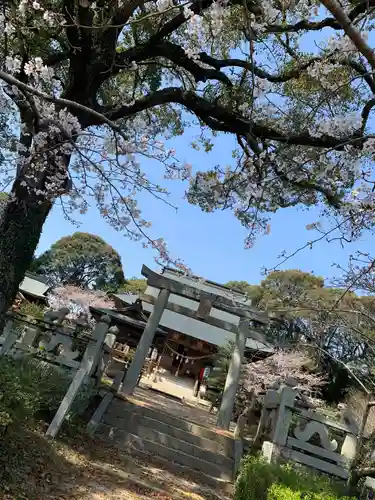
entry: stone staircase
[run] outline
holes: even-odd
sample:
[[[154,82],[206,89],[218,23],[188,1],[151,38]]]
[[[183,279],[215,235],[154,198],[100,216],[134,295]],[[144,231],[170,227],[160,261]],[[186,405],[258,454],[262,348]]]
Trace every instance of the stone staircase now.
[[[234,470],[234,441],[230,434],[206,427],[200,424],[179,418],[142,401],[137,400],[131,397],[124,398],[117,395],[113,399],[102,418],[97,430],[97,434],[112,441],[115,446],[147,459],[152,456],[152,460],[174,473],[183,474],[195,481],[214,488],[223,493],[231,493]]]

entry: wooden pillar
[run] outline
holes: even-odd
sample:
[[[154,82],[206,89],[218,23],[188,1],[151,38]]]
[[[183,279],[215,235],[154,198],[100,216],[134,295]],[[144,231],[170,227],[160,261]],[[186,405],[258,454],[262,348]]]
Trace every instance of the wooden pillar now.
[[[133,391],[136,385],[148,352],[151,346],[156,331],[159,325],[160,320],[167,304],[170,295],[170,291],[166,289],[161,289],[159,293],[157,301],[156,301],[138,345],[131,364],[124,379],[121,391],[126,394],[131,394]]]
[[[246,338],[249,328],[248,321],[241,321],[238,327],[238,332],[236,338],[235,346],[232,357],[227,376],[220,408],[218,415],[217,426],[227,430],[229,427],[232,415],[241,372],[241,368],[244,357]]]

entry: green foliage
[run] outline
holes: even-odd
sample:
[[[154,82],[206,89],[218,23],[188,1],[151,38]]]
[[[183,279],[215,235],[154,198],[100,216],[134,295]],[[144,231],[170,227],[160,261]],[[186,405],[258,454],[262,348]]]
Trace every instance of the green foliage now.
[[[112,286],[119,287],[124,281],[124,276],[120,257],[118,253],[100,237],[88,233],[76,232],[71,236],[63,237],[51,246],[51,248],[35,259],[32,264],[31,270],[45,275],[53,284],[72,285],[84,287],[91,286],[101,289]]]
[[[324,286],[324,279],[309,273],[293,269],[282,271],[274,271],[268,274],[266,278],[261,281],[260,285],[251,285],[245,281],[229,281],[226,285],[245,293],[255,306],[257,305],[263,308],[269,308],[280,307],[280,304],[285,305],[291,305],[297,301],[300,303],[304,296],[314,290],[322,290]]]
[[[234,346],[234,342],[232,341],[224,346],[219,347],[216,355],[213,360],[213,367],[207,380],[206,383],[207,388],[205,397],[211,404],[216,406],[220,404],[221,396],[224,388]],[[239,402],[237,396],[236,403],[236,407]]]
[[[155,91],[161,86],[162,82],[162,73],[161,71],[156,64],[149,64],[146,70],[145,77],[146,82],[149,84],[150,90]]]
[[[28,357],[16,360],[8,356],[5,356],[0,359],[0,424],[5,425],[12,423],[17,424],[30,422],[39,414],[46,412],[52,412],[56,411],[69,385],[70,381],[67,375],[59,373],[56,368],[51,365],[39,361],[34,358]]]
[[[298,304],[313,290],[321,290],[324,286],[324,282],[323,278],[299,270],[291,269],[284,271],[276,271],[272,272],[261,282],[262,294],[261,302],[264,307],[280,307],[280,300],[283,306],[292,306]]]
[[[245,294],[249,300],[251,300],[252,304],[257,305],[262,296],[262,292],[261,287],[256,285],[252,285],[245,281],[230,281],[225,284],[234,290],[237,290]]]
[[[325,492],[315,492],[295,491],[291,488],[278,484],[273,484],[268,492],[267,500],[324,500],[336,500],[340,498],[342,499],[347,497],[338,496],[335,494],[328,494]]]
[[[146,279],[136,278],[134,277],[130,279],[125,281],[124,285],[123,285],[118,289],[118,293],[126,293],[135,294],[144,293],[147,287],[147,281]]]
[[[129,349],[128,353],[125,355],[124,360],[124,361],[128,362],[129,365],[132,361],[135,353],[135,349]]]
[[[345,499],[349,500],[349,498],[342,495],[340,486],[332,482],[326,477],[302,468],[292,468],[290,465],[272,464],[267,463],[264,459],[257,457],[249,456],[243,460],[235,487],[235,500],[297,500],[301,499],[316,500],[332,500]]]
[[[27,301],[23,301],[20,306],[19,308],[19,312],[28,316],[35,317],[33,318],[41,319],[43,318],[46,307],[40,304],[32,302]]]
[[[308,99],[317,102],[325,95],[329,95],[329,89],[323,87],[319,78],[311,76],[306,72],[301,72],[298,78],[287,81],[283,86],[285,95],[300,100]],[[338,102],[342,102],[344,105],[354,97],[354,90],[351,84],[351,79],[355,73],[348,67],[337,65],[337,67],[329,73],[326,77],[327,82],[337,85],[339,81],[341,84],[335,94]],[[293,59],[284,65],[284,72],[286,73],[298,67],[304,61],[302,56],[297,63]],[[310,60],[306,56],[305,61]]]
[[[274,312],[278,320],[272,321],[264,332],[267,339],[273,344],[281,347],[299,344],[301,340],[310,347],[309,352],[313,364],[326,375],[329,382],[324,388],[323,396],[326,401],[337,403],[344,397],[347,390],[352,387],[358,387],[354,378],[340,361],[350,365],[352,370],[357,370],[357,376],[370,387],[372,382],[366,381],[362,366],[367,365],[370,379],[375,377],[375,360],[372,347],[365,344],[364,338],[370,339],[374,338],[374,304],[373,297],[360,297],[346,289],[329,287],[325,286],[324,279],[313,274],[294,269],[272,272],[257,286],[253,286],[244,281],[228,283],[234,288],[238,288],[251,295],[253,305]]]

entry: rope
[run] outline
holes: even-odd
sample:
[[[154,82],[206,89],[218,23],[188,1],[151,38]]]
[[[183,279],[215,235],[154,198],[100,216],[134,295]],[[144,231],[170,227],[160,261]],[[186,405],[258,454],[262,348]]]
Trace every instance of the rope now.
[[[166,342],[165,344],[165,348],[166,347],[176,355],[184,359],[193,360],[199,360],[208,358],[212,358],[216,355],[214,354],[212,354],[198,357],[188,356],[181,354],[176,351]]]

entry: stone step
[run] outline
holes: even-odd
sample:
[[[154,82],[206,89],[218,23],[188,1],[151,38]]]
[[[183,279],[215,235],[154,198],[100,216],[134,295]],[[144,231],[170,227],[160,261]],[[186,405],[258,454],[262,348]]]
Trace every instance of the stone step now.
[[[124,420],[122,426],[116,425],[115,427],[120,430],[133,434],[153,442],[184,453],[191,456],[196,457],[205,461],[217,464],[230,471],[233,470],[233,459],[219,453],[205,449],[199,445],[203,443],[193,444],[187,440],[193,435],[181,430],[181,439],[175,437],[167,432],[174,428],[166,426],[166,432],[161,432],[152,427],[153,423],[159,423],[148,418],[147,426],[142,425],[142,416],[139,422],[134,417],[127,421]],[[201,439],[196,436],[192,436],[199,440]],[[216,443],[209,441],[210,445]]]
[[[232,499],[233,497],[234,486],[232,482],[205,475],[200,471],[195,470],[174,462],[172,462],[159,456],[153,455],[143,450],[132,449],[132,455],[140,458],[150,465],[170,472],[170,473],[178,475],[183,478],[215,490],[214,495],[211,489],[209,492],[208,498],[212,498],[215,496],[221,500],[224,498]]]
[[[147,438],[144,433],[146,429],[149,429],[176,439],[182,441],[191,446],[195,446],[212,453],[221,455],[229,459],[233,459],[233,450],[234,442],[230,439],[223,442],[218,441],[214,435],[215,440],[206,438],[191,432],[187,431],[151,417],[128,410],[122,413],[121,417],[116,417],[110,412],[106,412],[102,420],[103,423]],[[142,430],[144,434],[139,434]]]
[[[233,474],[232,468],[228,469],[214,462],[209,462],[200,458],[185,453],[179,450],[171,448],[162,444],[155,442],[149,440],[122,430],[101,423],[97,431],[100,436],[113,441],[114,445],[120,449],[135,451],[135,450],[144,452],[161,457],[171,462],[177,463],[195,471],[199,471],[205,475],[226,481],[231,481]]]
[[[129,413],[147,417],[175,428],[214,442],[219,443],[222,447],[222,453],[229,457],[233,457],[233,439],[227,432],[214,429],[210,429],[194,422],[179,418],[143,403],[139,403],[115,397],[112,401],[106,412],[105,418],[107,419],[107,423],[111,424],[111,419],[116,418],[129,418]]]

